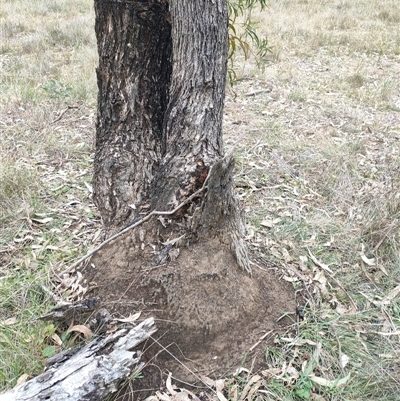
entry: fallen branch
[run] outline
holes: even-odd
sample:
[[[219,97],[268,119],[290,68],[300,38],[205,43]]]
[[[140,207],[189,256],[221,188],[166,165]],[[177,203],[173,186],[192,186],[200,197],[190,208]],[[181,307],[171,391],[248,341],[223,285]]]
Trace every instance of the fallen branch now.
[[[0,401],[32,401],[36,400],[79,401],[100,401],[117,390],[119,382],[135,372],[139,372],[143,365],[140,361],[140,351],[130,351],[136,346],[150,337],[156,331],[153,318],[149,318],[130,330],[122,329],[105,337],[99,337],[76,351],[71,349],[48,360],[48,368],[45,372],[29,381],[18,386],[0,396]]]

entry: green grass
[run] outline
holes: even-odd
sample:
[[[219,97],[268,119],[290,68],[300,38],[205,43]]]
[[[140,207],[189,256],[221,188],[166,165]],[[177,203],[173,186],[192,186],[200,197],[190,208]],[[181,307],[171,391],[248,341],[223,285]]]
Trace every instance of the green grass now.
[[[33,375],[41,373],[45,359],[42,354],[43,349],[51,341],[49,337],[54,333],[54,326],[36,319],[44,313],[51,302],[47,293],[43,290],[42,286],[47,285],[48,279],[39,269],[33,269],[28,265],[14,263],[9,269],[7,276],[0,277],[0,314],[2,318],[0,322],[0,384],[1,388],[13,386],[19,377],[26,373]]]

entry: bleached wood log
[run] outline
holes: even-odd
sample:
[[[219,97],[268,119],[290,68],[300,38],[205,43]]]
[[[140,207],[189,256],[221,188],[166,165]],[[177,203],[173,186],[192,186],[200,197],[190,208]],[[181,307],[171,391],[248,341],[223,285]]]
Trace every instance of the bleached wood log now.
[[[137,326],[131,329],[122,329],[105,337],[100,337],[79,349],[71,356],[71,352],[52,358],[52,365],[42,374],[14,388],[8,392],[0,395],[0,401],[37,401],[41,400],[74,401],[97,401],[102,400],[108,395],[116,391],[120,381],[141,368],[144,363],[140,363],[140,351],[132,351],[134,347],[150,337],[156,331],[153,318],[148,318]]]

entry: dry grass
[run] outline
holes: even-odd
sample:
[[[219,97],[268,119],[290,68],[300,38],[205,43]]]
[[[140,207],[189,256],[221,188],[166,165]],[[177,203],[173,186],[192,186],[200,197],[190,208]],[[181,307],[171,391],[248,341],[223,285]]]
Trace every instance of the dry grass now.
[[[399,217],[400,181],[399,177],[400,89],[398,78],[400,71],[399,11],[397,2],[385,1],[379,3],[347,1],[272,1],[268,10],[261,17],[261,26],[274,49],[262,75],[249,62],[241,70],[241,82],[234,88],[237,96],[229,99],[226,111],[227,145],[240,159],[240,171],[237,177],[243,189],[241,195],[247,202],[249,235],[260,258],[288,268],[285,279],[300,283],[303,276],[316,291],[309,302],[307,320],[299,325],[299,336],[320,345],[292,347],[272,364],[285,377],[292,377],[281,362],[292,359],[299,375],[289,387],[282,379],[277,381],[279,390],[265,399],[309,399],[350,400],[371,398],[396,399],[400,387],[397,348],[399,320]],[[351,381],[333,390],[311,382],[312,374],[331,380],[351,376]],[[350,361],[344,370],[340,368],[340,353],[349,356]],[[307,354],[318,354],[317,360],[302,367],[298,361],[307,362]]]
[[[273,50],[262,74],[249,61],[238,69],[239,82],[228,95],[225,119],[225,146],[237,155],[240,192],[248,214],[249,240],[259,260],[274,264],[298,288],[304,286],[310,290],[305,319],[296,328],[300,344],[293,338],[277,338],[277,347],[266,351],[268,366],[253,399],[278,400],[350,400],[371,399],[396,400],[400,389],[398,341],[400,322],[400,304],[397,290],[400,273],[400,178],[399,144],[400,132],[400,11],[397,0],[370,1],[340,0],[273,0],[261,17],[261,29],[268,37]],[[91,0],[55,1],[2,0],[0,68],[2,84],[0,95],[0,153],[0,222],[0,317],[1,387],[11,386],[22,373],[37,373],[41,366],[29,362],[41,354],[41,349],[51,344],[48,328],[28,320],[49,307],[51,300],[46,291],[52,267],[65,264],[89,246],[99,226],[90,199],[90,185],[96,92],[94,70],[96,62],[92,5]],[[241,377],[226,383],[225,389],[244,391],[248,379]],[[314,376],[334,382],[317,383]],[[15,318],[17,322],[7,326],[5,319]],[[344,354],[350,361],[343,366]]]
[[[94,69],[96,61],[92,6],[91,1],[1,1],[1,16],[0,72],[1,76],[0,111],[0,251],[0,388],[13,386],[22,373],[35,374],[41,371],[44,361],[42,352],[49,346],[53,346],[54,327],[36,320],[57,300],[50,296],[51,292],[64,297],[70,295],[61,286],[58,291],[55,283],[49,281],[53,268],[66,263],[85,251],[93,237],[93,231],[98,224],[90,202],[91,156],[93,141],[96,90]]]

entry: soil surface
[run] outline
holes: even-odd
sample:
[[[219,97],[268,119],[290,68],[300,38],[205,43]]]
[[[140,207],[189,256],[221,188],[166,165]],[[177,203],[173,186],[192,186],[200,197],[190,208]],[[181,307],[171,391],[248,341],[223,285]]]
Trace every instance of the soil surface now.
[[[153,315],[158,330],[153,340],[145,345],[143,359],[154,368],[142,371],[144,378],[134,383],[153,391],[159,389],[168,372],[172,372],[174,380],[191,383],[199,383],[201,374],[213,378],[225,377],[241,366],[256,370],[263,367],[263,353],[268,342],[272,342],[275,334],[287,329],[295,319],[295,297],[292,285],[282,280],[272,268],[253,266],[252,276],[239,269],[230,250],[216,239],[188,244],[175,245],[170,255],[179,255],[160,265],[156,263],[158,252],[154,252],[154,246],[144,240],[143,229],[136,228],[105,247],[94,256],[83,272],[88,281],[102,301],[102,305],[117,317],[125,316],[142,311],[140,320]],[[137,394],[133,399],[141,399],[150,394],[144,391],[142,397]],[[130,395],[141,389],[130,389]],[[291,315],[292,321],[285,314]]]

